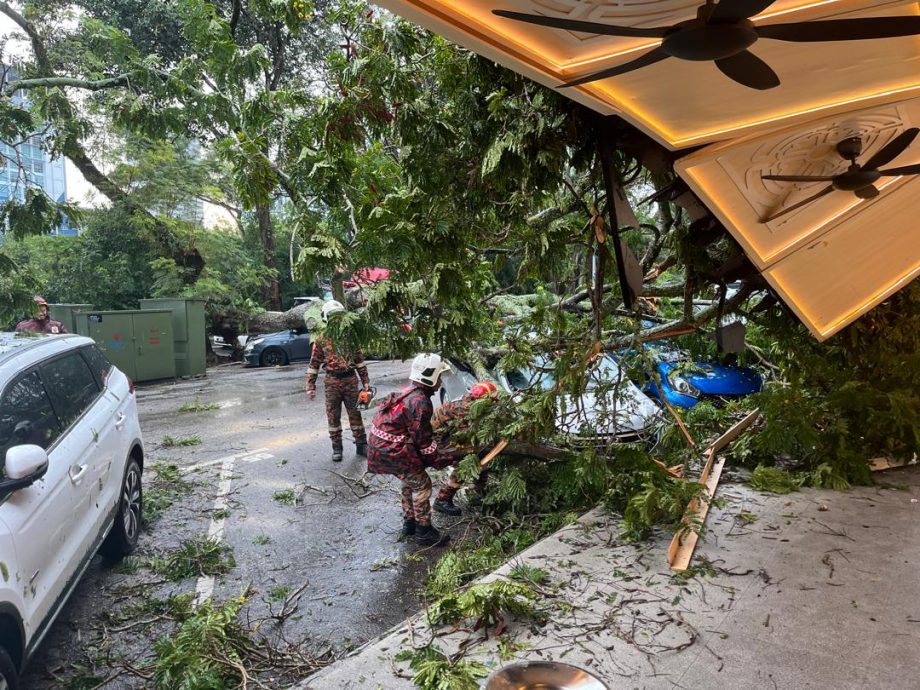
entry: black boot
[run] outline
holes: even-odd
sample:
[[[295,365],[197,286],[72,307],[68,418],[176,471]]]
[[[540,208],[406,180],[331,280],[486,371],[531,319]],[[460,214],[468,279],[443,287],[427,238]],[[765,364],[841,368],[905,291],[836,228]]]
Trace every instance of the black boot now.
[[[402,528],[401,533],[401,538],[407,538],[416,534],[417,526],[417,522],[413,519],[404,519]]]
[[[440,533],[431,525],[418,525],[416,532],[416,542],[422,546],[444,546],[450,539],[449,535]]]
[[[333,443],[333,450],[331,458],[333,462],[341,462],[343,459],[343,447],[341,442]]]
[[[368,447],[366,442],[362,443],[356,443],[356,455],[363,457],[367,457],[367,449]]]
[[[436,499],[433,504],[433,509],[441,513],[452,516],[459,516],[462,512],[460,508],[454,504],[453,497],[445,499]]]

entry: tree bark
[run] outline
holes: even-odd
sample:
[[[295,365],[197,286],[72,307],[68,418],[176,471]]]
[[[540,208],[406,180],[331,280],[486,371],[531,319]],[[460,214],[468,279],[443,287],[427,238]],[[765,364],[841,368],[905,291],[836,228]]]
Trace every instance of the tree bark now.
[[[270,272],[266,283],[263,288],[263,298],[265,306],[270,310],[277,311],[281,309],[280,290],[275,253],[275,245],[270,206],[267,200],[256,205],[260,243],[262,248],[263,262]]]

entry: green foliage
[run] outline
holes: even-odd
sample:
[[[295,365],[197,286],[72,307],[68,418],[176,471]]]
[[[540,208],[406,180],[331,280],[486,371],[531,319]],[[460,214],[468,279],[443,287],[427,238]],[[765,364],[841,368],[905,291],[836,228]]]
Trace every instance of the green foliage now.
[[[751,478],[750,483],[752,487],[761,491],[778,494],[787,494],[791,492],[796,491],[801,487],[804,481],[804,477],[797,477],[780,468],[758,465],[755,469]]]
[[[211,539],[203,538],[197,538],[184,541],[179,549],[169,553],[166,557],[153,557],[150,561],[150,567],[154,572],[174,581],[211,575],[221,575],[230,571],[236,564],[232,552],[232,548]]]
[[[801,326],[778,314],[769,314],[759,326],[749,331],[751,339],[782,372],[782,379],[767,384],[763,392],[752,398],[749,404],[759,406],[766,420],[760,433],[743,436],[736,444],[736,455],[751,464],[767,464],[784,457],[793,459],[810,474],[805,480],[817,486],[836,488],[872,482],[866,460],[880,456],[907,458],[920,446],[920,343],[916,335],[920,327],[920,283],[914,282],[823,344],[817,343]]]
[[[155,661],[154,678],[155,687],[165,690],[221,690],[239,685],[243,680],[240,648],[249,642],[248,635],[238,622],[240,609],[245,601],[243,596],[220,605],[207,601],[193,610],[174,633],[163,637],[154,644]]]
[[[182,447],[199,445],[203,442],[199,436],[179,437],[174,437],[170,435],[165,435],[160,442],[161,446],[165,448]]]
[[[279,490],[274,492],[272,496],[273,500],[284,505],[296,505],[297,496],[293,490]]]
[[[702,487],[692,482],[687,482],[673,478],[646,454],[635,449],[617,455],[616,473],[612,476],[604,501],[607,507],[623,515],[622,529],[625,537],[637,539],[645,535],[651,526],[658,524],[677,525],[690,499],[700,494]]]
[[[549,579],[549,573],[545,570],[541,568],[521,563],[514,565],[508,576],[513,580],[536,585],[544,584]]]
[[[195,484],[182,478],[177,465],[173,464],[154,463],[149,466],[144,488],[144,499],[142,520],[145,529],[149,529],[176,501],[190,493]]]
[[[529,617],[536,614],[535,602],[536,594],[531,587],[521,582],[505,580],[498,580],[490,582],[472,585],[461,592],[446,595],[428,608],[428,619],[432,624],[455,623],[465,619],[473,620],[475,629],[493,626],[500,622],[506,612],[522,617]]]
[[[178,412],[183,413],[195,413],[215,410],[220,408],[219,404],[211,402],[201,402],[196,400],[195,402],[182,404],[178,409]]]
[[[479,680],[488,676],[488,670],[479,662],[464,660],[449,660],[440,649],[433,645],[407,651],[399,652],[395,657],[397,661],[408,661],[411,669],[416,672],[411,680],[419,690],[479,690]]]

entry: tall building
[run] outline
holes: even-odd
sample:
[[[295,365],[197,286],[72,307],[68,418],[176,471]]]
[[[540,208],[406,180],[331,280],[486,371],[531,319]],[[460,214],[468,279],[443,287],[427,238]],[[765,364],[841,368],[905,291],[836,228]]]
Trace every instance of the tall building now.
[[[24,140],[15,142],[0,142],[0,205],[12,198],[24,201],[26,188],[41,188],[53,201],[62,202],[67,201],[65,167],[63,156],[52,159],[45,149],[42,135],[37,133]],[[0,84],[9,82],[19,77],[15,70],[6,66],[0,66]],[[53,234],[76,235],[78,231],[66,220],[62,227],[52,230]],[[27,103],[21,92],[15,92],[12,99],[14,104],[22,106]]]

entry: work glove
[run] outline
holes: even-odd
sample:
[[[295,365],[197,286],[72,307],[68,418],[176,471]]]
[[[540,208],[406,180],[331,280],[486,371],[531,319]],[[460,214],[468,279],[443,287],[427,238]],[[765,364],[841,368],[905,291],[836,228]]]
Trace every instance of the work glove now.
[[[306,392],[308,399],[312,401],[313,400],[315,399],[316,392],[314,387],[307,387]]]

